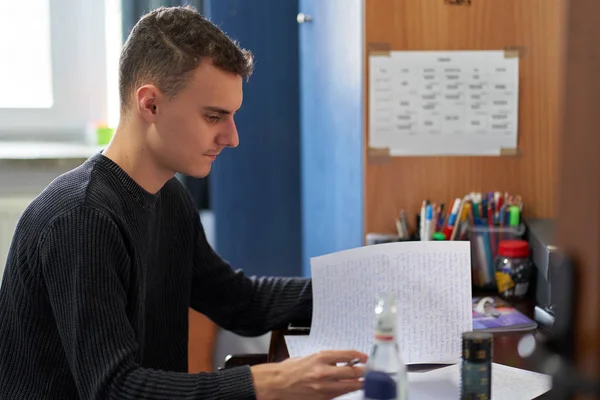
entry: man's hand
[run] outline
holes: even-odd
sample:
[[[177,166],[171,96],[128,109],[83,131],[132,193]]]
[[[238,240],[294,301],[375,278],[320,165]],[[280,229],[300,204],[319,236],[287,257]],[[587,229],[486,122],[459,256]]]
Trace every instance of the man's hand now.
[[[307,357],[290,359],[276,364],[264,364],[251,367],[257,400],[292,400],[299,399],[328,400],[347,393],[361,389],[363,383],[359,380],[364,374],[364,368],[356,366],[335,366],[339,363],[346,363],[357,358],[360,363],[366,363],[367,358],[365,354],[354,351],[324,351]]]

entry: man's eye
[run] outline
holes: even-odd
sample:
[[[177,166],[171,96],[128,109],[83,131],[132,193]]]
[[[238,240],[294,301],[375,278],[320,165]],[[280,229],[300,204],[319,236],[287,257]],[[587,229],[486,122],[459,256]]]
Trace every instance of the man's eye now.
[[[205,117],[209,123],[216,123],[220,121],[220,117],[219,116],[209,115]]]

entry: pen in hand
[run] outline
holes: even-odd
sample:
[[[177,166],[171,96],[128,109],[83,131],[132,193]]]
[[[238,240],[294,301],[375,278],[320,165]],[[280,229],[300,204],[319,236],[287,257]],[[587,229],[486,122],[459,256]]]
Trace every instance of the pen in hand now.
[[[361,361],[357,358],[354,359],[346,363],[344,366],[347,366],[352,367],[358,364]]]

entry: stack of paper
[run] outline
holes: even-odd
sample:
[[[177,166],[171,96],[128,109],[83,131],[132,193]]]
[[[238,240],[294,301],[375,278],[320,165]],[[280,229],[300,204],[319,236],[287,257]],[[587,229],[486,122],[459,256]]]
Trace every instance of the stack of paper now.
[[[491,400],[531,400],[549,391],[552,385],[550,376],[493,363],[492,368],[492,392]],[[428,372],[409,372],[409,400],[454,400],[460,398],[460,363]],[[363,394],[361,390],[338,398],[335,400],[363,400]]]
[[[374,309],[378,294],[393,293],[398,301],[398,340],[404,361],[408,364],[423,363],[454,363],[459,361],[461,350],[461,334],[472,329],[470,246],[468,242],[401,242],[362,247],[314,258],[311,262],[313,284],[313,316],[310,335],[306,337],[298,336],[285,337],[290,357],[304,356],[326,349],[354,349],[368,354],[373,343],[375,318]]]

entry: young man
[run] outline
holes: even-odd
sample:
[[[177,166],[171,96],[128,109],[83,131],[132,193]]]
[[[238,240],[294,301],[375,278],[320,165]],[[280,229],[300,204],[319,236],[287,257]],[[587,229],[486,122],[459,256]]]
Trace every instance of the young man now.
[[[184,188],[173,178],[176,171],[195,177],[207,176],[215,159],[224,148],[238,146],[238,135],[233,117],[242,104],[242,80],[250,75],[253,66],[250,53],[240,48],[214,25],[190,8],[161,8],[146,15],[137,23],[122,51],[120,69],[121,122],[110,145],[78,168],[54,180],[23,214],[15,233],[0,294],[0,394],[9,400],[80,399],[328,399],[360,388],[361,368],[335,366],[355,358],[365,361],[367,356],[353,351],[333,351],[275,364],[236,368],[215,373],[187,374],[188,310],[190,306],[225,328],[243,335],[259,335],[294,318],[309,318],[312,307],[311,281],[306,279],[250,278],[232,270],[208,245],[196,209]]]

